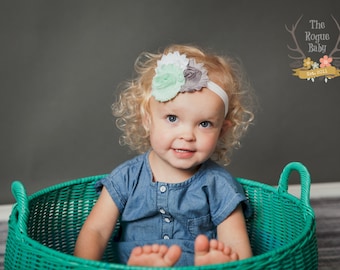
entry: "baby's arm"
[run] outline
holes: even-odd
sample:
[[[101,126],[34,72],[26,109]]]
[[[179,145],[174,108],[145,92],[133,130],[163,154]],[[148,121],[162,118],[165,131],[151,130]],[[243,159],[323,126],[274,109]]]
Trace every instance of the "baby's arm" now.
[[[217,234],[218,240],[222,242],[227,246],[231,248],[233,252],[237,253],[239,259],[243,259],[248,258],[252,256],[252,252],[248,235],[244,216],[241,204],[239,205],[228,218],[223,221],[217,228]]]
[[[115,227],[117,220],[119,216],[119,211],[116,205],[105,187],[104,186],[98,200],[91,211],[84,224],[79,234],[74,251],[74,255],[80,257],[93,260],[99,260],[101,259],[110,237]]]

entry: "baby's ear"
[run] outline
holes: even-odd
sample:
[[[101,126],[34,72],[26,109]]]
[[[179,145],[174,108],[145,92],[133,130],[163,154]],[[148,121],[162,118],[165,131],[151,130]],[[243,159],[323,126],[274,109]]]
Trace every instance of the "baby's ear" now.
[[[150,116],[149,114],[145,114],[142,118],[142,124],[144,128],[147,132],[150,130],[151,121]]]
[[[226,119],[225,119],[222,125],[222,126],[219,137],[220,137],[220,138],[224,136],[227,131],[232,127],[232,122],[230,120]]]

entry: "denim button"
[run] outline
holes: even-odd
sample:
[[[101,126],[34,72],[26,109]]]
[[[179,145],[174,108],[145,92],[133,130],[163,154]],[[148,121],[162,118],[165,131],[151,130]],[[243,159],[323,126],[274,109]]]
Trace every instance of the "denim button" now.
[[[169,240],[171,238],[167,235],[164,235],[163,238],[165,240]]]
[[[170,223],[171,221],[171,219],[167,217],[165,219],[164,217],[164,221],[167,223]]]
[[[167,212],[162,208],[159,210],[161,214],[165,214]]]
[[[160,192],[164,193],[164,191],[165,193],[167,189],[166,186],[160,186]]]

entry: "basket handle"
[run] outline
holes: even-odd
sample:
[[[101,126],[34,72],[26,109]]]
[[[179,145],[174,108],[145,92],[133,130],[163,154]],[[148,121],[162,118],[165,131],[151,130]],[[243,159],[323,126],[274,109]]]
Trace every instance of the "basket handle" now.
[[[26,190],[23,184],[19,181],[14,181],[11,187],[12,193],[17,202],[16,208],[16,212],[11,214],[16,218],[17,224],[17,229],[22,233],[27,234],[27,221],[29,213],[28,202],[28,200]]]
[[[306,206],[311,207],[310,204],[310,192],[311,180],[310,175],[307,169],[302,163],[298,162],[291,162],[285,166],[281,174],[279,181],[278,188],[278,192],[281,193],[287,193],[288,189],[288,180],[290,175],[293,171],[297,171],[300,175],[301,186],[301,190],[300,201]]]

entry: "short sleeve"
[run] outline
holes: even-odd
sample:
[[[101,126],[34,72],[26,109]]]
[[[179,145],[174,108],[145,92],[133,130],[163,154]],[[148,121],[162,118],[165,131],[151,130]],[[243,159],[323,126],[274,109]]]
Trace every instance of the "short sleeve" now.
[[[118,175],[117,175],[114,170],[111,174],[104,178],[96,182],[95,187],[96,190],[99,194],[104,186],[108,191],[111,197],[121,213],[123,210],[125,206],[126,202],[126,196],[123,195],[127,193],[123,188],[125,186],[121,185],[119,187],[118,183],[120,183],[122,179],[119,179]]]
[[[222,222],[236,209],[239,204],[241,203],[245,218],[249,218],[252,213],[251,206],[245,195],[242,185],[233,178],[229,173],[222,169],[223,170],[212,171],[207,175],[208,187],[207,189],[210,207],[211,215],[213,223],[217,226]]]
[[[147,155],[145,154],[136,157],[123,163],[116,168],[106,177],[100,180],[95,184],[95,188],[97,192],[100,192],[104,186],[108,191],[119,210],[121,214],[126,206],[131,195],[134,191],[140,179],[149,179],[151,174],[150,171],[146,165]]]

